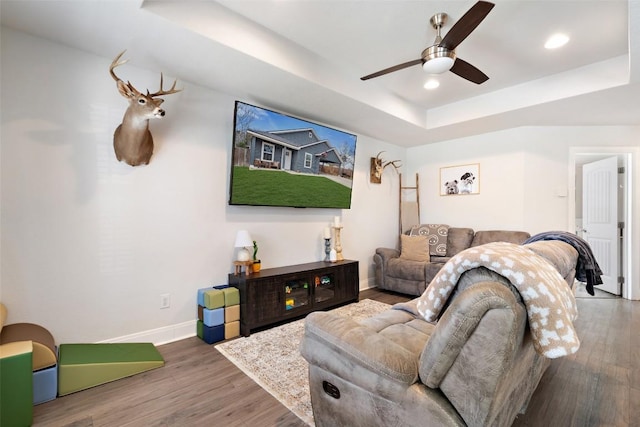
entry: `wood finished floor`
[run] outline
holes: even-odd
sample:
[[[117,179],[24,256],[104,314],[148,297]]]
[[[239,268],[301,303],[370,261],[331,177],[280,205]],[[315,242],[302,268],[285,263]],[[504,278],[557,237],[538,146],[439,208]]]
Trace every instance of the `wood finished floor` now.
[[[34,426],[90,426],[305,426],[303,422],[233,365],[213,347],[195,337],[158,347],[166,362],[165,367],[59,398],[34,407]],[[640,301],[599,298],[579,298],[578,303],[580,316],[576,325],[581,341],[581,348],[577,354],[554,361],[544,375],[525,414],[516,419],[514,426],[640,426]],[[408,300],[406,296],[374,290],[361,291],[360,299],[369,298],[391,304]]]

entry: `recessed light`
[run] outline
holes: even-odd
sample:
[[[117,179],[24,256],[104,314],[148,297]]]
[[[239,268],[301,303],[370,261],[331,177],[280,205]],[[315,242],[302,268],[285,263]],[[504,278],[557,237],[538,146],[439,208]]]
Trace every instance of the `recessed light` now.
[[[569,37],[565,34],[559,33],[557,33],[548,38],[544,46],[547,49],[555,49],[563,46],[569,41]]]
[[[423,87],[428,90],[432,90],[437,88],[440,84],[438,80],[433,79],[429,79],[424,85]]]

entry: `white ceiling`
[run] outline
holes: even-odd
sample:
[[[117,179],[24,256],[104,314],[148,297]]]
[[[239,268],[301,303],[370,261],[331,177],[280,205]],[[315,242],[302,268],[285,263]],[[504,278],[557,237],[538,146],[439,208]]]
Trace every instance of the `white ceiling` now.
[[[450,17],[443,34],[473,5],[475,1],[359,0],[179,0],[105,0],[81,1],[1,0],[0,9],[1,24],[105,57],[105,79],[109,60],[126,47],[130,64],[233,95],[240,99],[406,147],[519,126],[536,125],[640,125],[640,7],[640,0],[541,0],[535,1],[495,0],[496,6],[480,25],[456,50],[458,56],[485,72],[491,78],[480,86],[449,73],[438,76],[441,86],[433,92],[421,88],[428,76],[417,66],[364,82],[359,77],[419,57],[422,50],[433,42],[435,32],[428,22],[432,14],[445,11]],[[551,51],[543,49],[544,39],[557,30],[568,34],[572,40],[562,49]]]

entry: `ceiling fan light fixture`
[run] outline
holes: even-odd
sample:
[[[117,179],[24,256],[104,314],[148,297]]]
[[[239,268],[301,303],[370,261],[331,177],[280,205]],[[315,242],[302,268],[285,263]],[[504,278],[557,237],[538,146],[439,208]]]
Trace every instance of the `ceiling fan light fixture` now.
[[[423,64],[423,70],[430,74],[440,74],[450,70],[453,65],[454,59],[447,57],[437,57],[439,58],[434,58]]]
[[[424,50],[422,54],[422,59],[423,63],[422,66],[424,71],[430,74],[440,74],[449,71],[455,62],[456,56],[454,51],[437,45],[433,45]]]

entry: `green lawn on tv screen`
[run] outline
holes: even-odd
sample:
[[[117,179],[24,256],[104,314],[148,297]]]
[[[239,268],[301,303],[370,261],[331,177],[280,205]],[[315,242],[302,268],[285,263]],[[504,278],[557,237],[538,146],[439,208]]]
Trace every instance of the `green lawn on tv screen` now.
[[[230,203],[236,205],[288,206],[297,207],[337,207],[348,208],[350,204],[350,188],[333,181],[323,176],[299,175],[277,170],[265,170],[255,169],[251,170],[247,167],[235,166],[233,172],[231,198]]]

